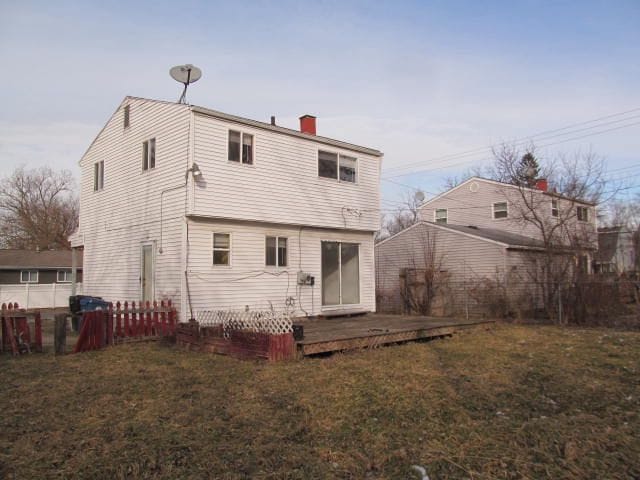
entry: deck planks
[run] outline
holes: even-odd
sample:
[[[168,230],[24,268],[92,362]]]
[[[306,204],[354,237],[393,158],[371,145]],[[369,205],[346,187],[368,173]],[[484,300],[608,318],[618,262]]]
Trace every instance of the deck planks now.
[[[328,318],[323,318],[296,322],[304,327],[304,338],[296,342],[299,355],[303,356],[335,351],[376,347],[385,344],[430,338],[453,334],[457,331],[492,324],[493,320],[467,320],[397,315],[368,314],[363,316]]]

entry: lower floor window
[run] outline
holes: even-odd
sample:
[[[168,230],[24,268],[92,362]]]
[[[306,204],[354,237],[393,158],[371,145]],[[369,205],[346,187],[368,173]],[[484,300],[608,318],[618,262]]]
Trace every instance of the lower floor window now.
[[[281,237],[276,237],[266,236],[266,245],[265,262],[267,266],[287,266],[287,238]]]
[[[62,283],[71,282],[72,280],[72,274],[71,270],[58,270],[57,273],[57,282]]]
[[[230,234],[226,233],[213,233],[213,265],[230,265],[230,250],[231,246],[230,241]]]
[[[36,270],[22,270],[20,279],[21,283],[37,283],[38,281],[38,271]]]
[[[359,245],[354,243],[332,242],[322,242],[321,251],[322,277],[322,305],[329,305],[356,304],[360,303],[359,290]]]

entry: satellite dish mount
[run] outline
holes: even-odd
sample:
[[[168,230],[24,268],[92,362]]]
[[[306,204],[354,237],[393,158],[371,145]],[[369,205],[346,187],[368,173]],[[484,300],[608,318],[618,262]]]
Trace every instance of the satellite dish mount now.
[[[181,104],[186,104],[186,94],[188,85],[195,82],[201,78],[202,74],[201,70],[193,65],[189,64],[175,66],[170,69],[170,74],[173,79],[183,84],[184,88],[182,94],[177,102]]]

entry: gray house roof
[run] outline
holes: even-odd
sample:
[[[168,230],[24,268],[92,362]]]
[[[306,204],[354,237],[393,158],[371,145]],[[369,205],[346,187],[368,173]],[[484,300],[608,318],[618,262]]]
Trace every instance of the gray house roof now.
[[[71,254],[71,250],[46,250],[40,251],[9,249],[2,249],[0,252],[0,269],[4,270],[27,269],[54,269],[71,268],[72,264]],[[77,252],[77,267],[81,269],[83,264],[82,251]]]
[[[423,222],[435,226],[480,238],[504,244],[509,248],[544,249],[544,243],[540,240],[531,237],[515,234],[501,230],[485,228],[473,226],[468,226],[445,224],[437,224],[433,222]]]

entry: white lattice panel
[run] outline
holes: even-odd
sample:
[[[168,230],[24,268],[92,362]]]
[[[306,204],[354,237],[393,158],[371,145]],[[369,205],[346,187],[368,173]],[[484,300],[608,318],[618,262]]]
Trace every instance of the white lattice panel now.
[[[222,325],[226,335],[229,330],[247,330],[261,333],[276,334],[292,333],[292,319],[289,312],[282,311],[282,312],[267,310],[262,311],[210,310],[196,312],[196,319],[201,326],[211,326]]]

